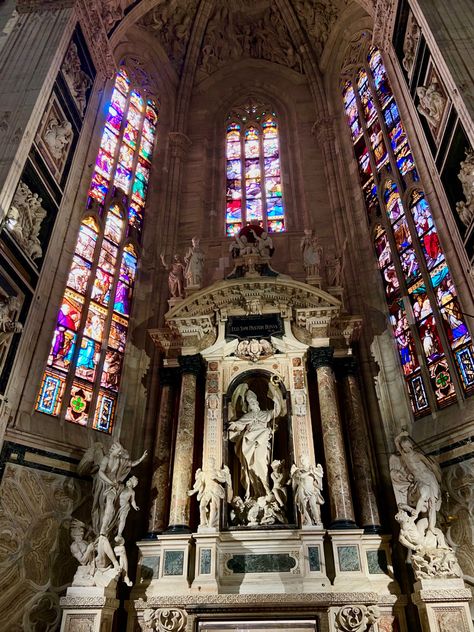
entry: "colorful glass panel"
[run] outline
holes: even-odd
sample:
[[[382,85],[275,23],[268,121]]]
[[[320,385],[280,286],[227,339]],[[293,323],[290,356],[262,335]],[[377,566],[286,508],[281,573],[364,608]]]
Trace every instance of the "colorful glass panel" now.
[[[346,82],[343,91],[343,95],[344,105],[350,128],[353,141],[358,139],[362,132],[358,114],[358,110],[354,91],[351,82]]]
[[[378,97],[382,107],[385,107],[392,96],[392,93],[389,84],[385,68],[382,62],[380,51],[376,49],[370,52],[368,56],[369,65],[371,69]]]
[[[68,421],[82,425],[90,423],[98,430],[110,432],[116,403],[116,392],[118,388],[127,335],[127,319],[130,313],[131,297],[137,269],[137,252],[131,244],[124,244],[125,230],[124,212],[115,204],[109,207],[102,229],[96,219],[87,216],[81,224],[75,250],[48,357],[48,368],[44,374],[36,406],[40,412],[53,415],[63,414]],[[122,200],[128,209],[128,223],[140,232],[143,220],[143,214],[158,113],[152,101],[145,102],[138,92],[130,88],[130,82],[126,72],[121,70],[117,77],[108,107],[104,129],[89,192],[89,205],[93,199],[104,206],[111,194],[110,187],[111,182],[129,196],[133,179],[132,199]],[[66,379],[69,373],[74,379],[66,394]],[[108,340],[108,347],[102,351],[104,340]],[[91,405],[96,398],[97,402],[93,411]],[[140,149],[136,146],[141,136]]]
[[[370,125],[376,116],[376,112],[371,91],[369,86],[367,74],[363,69],[358,73],[357,82],[358,90],[362,106],[363,114],[367,125]]]

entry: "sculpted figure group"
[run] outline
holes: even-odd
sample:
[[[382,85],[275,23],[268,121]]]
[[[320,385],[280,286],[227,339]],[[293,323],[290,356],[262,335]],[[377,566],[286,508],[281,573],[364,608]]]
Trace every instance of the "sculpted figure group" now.
[[[167,264],[163,252],[160,256],[163,267],[168,271],[168,286],[171,299],[181,299],[185,298],[186,290],[197,289],[202,288],[205,256],[203,251],[200,246],[200,239],[197,237],[193,237],[191,246],[188,250],[184,258],[184,263],[179,254],[175,254],[171,263]]]
[[[135,489],[139,480],[134,476],[129,476],[130,472],[146,458],[147,452],[135,461],[131,459],[128,452],[118,442],[114,442],[106,453],[101,443],[95,444],[87,450],[78,466],[78,474],[92,474],[93,482],[93,497],[90,525],[76,519],[72,521],[70,531],[72,539],[71,552],[80,563],[73,581],[73,586],[106,586],[122,577],[127,585],[132,585],[128,575],[128,563],[123,533],[130,509],[139,510],[135,500]]]
[[[438,464],[432,459],[423,454],[406,432],[402,432],[395,438],[396,453],[390,457],[390,470],[393,487],[399,510],[395,517],[400,526],[400,542],[410,551],[412,564],[417,579],[440,577],[461,577],[462,573],[453,551],[446,543],[443,533],[436,526],[436,517],[441,505],[441,494],[440,490],[441,474]]]

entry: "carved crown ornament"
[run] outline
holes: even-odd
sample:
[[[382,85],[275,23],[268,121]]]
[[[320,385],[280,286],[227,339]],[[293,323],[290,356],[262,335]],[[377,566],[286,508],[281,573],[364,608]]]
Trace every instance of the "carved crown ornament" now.
[[[189,352],[198,353],[215,343],[219,332],[219,325],[225,323],[230,316],[259,317],[269,314],[278,314],[290,324],[294,336],[302,343],[314,343],[318,339],[332,340],[335,347],[346,347],[357,338],[362,322],[360,317],[347,314],[342,309],[342,304],[338,299],[319,288],[280,275],[276,277],[266,277],[230,279],[218,282],[190,296],[173,307],[165,316],[165,328],[149,330],[150,337],[160,349],[171,356],[185,349]]]

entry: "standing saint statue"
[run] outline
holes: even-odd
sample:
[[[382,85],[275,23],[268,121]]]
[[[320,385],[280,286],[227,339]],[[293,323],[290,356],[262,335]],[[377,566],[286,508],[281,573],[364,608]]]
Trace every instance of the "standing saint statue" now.
[[[308,277],[309,276],[320,276],[321,263],[322,259],[323,249],[318,240],[311,229],[304,229],[304,236],[301,241],[300,246],[303,257],[303,266]]]
[[[169,272],[168,279],[168,285],[171,298],[184,298],[184,292],[185,282],[184,275],[185,267],[179,255],[175,254],[173,258],[173,262],[169,265],[166,263],[163,253],[160,256],[163,267]]]
[[[242,409],[244,414],[239,418],[231,421],[228,428],[230,441],[235,444],[235,451],[241,466],[241,472],[240,479],[245,491],[245,501],[269,495],[271,491],[269,484],[269,466],[272,459],[272,443],[273,435],[276,430],[274,421],[280,416],[286,413],[281,392],[270,380],[269,385],[269,396],[274,402],[274,410],[261,410],[257,395],[249,387],[247,383],[243,383],[236,388],[232,398],[232,404],[234,411],[238,400],[242,399]]]
[[[315,466],[311,465],[308,455],[304,455],[301,459],[301,466],[293,465],[290,472],[295,501],[301,516],[302,525],[322,525],[321,516],[320,505],[324,504],[324,499],[322,495],[323,481],[323,469],[320,463]]]
[[[202,286],[203,278],[203,271],[205,256],[203,251],[200,246],[200,239],[197,237],[192,237],[192,245],[188,250],[184,258],[186,266],[184,274],[186,282],[186,287],[192,287],[199,288]]]

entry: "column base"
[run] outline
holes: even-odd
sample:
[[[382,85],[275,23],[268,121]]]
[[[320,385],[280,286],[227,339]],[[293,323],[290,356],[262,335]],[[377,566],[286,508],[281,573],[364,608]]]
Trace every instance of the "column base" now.
[[[356,521],[348,520],[337,520],[332,522],[329,528],[332,530],[345,529],[359,529],[359,528],[355,522]]]
[[[169,525],[167,529],[162,533],[167,534],[177,534],[175,535],[184,534],[188,534],[192,533],[191,529],[186,525]]]
[[[66,597],[60,598],[60,603],[62,611],[62,616],[60,632],[75,632],[80,629],[86,629],[92,632],[112,632],[114,615],[119,605],[119,601],[115,598],[116,588],[116,583],[113,588],[89,587],[71,587],[67,589]]]

